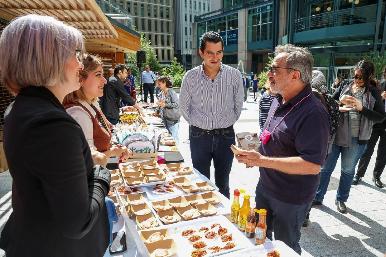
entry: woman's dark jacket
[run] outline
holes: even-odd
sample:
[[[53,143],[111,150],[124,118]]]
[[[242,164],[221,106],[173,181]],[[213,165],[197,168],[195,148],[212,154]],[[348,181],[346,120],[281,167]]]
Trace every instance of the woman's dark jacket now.
[[[73,118],[67,114],[60,102],[47,88],[31,86],[22,90],[16,98],[11,111],[5,120],[4,133],[4,144],[5,152],[13,182],[12,189],[12,205],[13,211],[3,230],[0,239],[0,248],[5,249],[7,257],[65,257],[89,256],[102,257],[108,245],[108,222],[104,199],[108,191],[108,186],[93,177],[93,163],[89,147],[81,128]]]

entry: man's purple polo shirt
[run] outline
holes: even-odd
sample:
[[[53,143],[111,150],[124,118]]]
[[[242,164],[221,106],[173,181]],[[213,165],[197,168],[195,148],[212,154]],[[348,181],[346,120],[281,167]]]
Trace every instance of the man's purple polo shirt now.
[[[259,152],[265,156],[274,157],[294,157],[298,156],[305,160],[313,163],[322,165],[326,156],[329,131],[329,119],[327,111],[320,101],[313,94],[310,86],[306,86],[305,89],[289,101],[282,105],[281,96],[274,98],[265,126],[272,133],[269,142],[260,146]],[[257,192],[262,191],[281,201],[294,204],[300,204],[309,203],[314,197],[319,181],[319,175],[290,175],[271,169],[260,167],[261,176],[257,188]],[[272,134],[273,129],[290,110],[295,105],[305,97],[307,97],[293,109],[278,126]]]

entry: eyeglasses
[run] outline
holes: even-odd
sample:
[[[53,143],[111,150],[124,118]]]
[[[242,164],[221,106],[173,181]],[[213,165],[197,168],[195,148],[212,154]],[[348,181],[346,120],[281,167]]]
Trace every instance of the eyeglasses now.
[[[296,72],[296,69],[286,67],[270,66],[268,67],[268,71],[272,73],[276,73],[276,70],[279,69],[295,70]]]
[[[355,75],[354,78],[356,80],[363,80],[363,77],[361,76]]]
[[[83,51],[79,49],[76,49],[75,51],[76,57],[79,62],[82,62],[84,58],[83,55]]]

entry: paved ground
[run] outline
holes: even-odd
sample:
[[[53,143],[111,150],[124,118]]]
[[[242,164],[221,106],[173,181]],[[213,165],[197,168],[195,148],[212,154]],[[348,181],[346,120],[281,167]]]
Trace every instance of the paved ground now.
[[[371,169],[374,167],[375,157],[373,157],[369,166],[369,171],[366,175],[363,183],[352,188],[347,205],[349,209],[348,214],[340,214],[336,209],[334,204],[336,189],[339,181],[340,169],[340,160],[332,176],[331,182],[322,207],[311,210],[311,223],[309,227],[302,229],[301,245],[304,250],[302,256],[313,256],[366,257],[383,256],[386,251],[386,189],[379,189],[372,184],[371,177]],[[259,178],[259,172],[257,168],[247,170],[244,166],[234,162],[230,177],[231,189],[238,188],[243,188],[253,195],[255,187]],[[245,103],[243,112],[239,120],[235,125],[236,132],[243,132],[245,131],[256,132],[258,128],[258,105],[250,97],[250,102]],[[4,173],[0,173],[0,232],[6,219],[7,220],[10,213],[10,197],[11,179],[8,172]],[[188,127],[186,122],[182,121],[180,127],[180,149],[187,163],[191,163],[190,156],[188,134]],[[0,257],[3,256],[0,249]],[[386,177],[384,176],[384,180],[386,183]]]

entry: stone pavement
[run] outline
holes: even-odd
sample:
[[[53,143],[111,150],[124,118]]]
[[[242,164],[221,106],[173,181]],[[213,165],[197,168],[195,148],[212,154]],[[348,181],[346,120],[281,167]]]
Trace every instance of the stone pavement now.
[[[329,188],[322,207],[312,208],[309,227],[302,229],[301,244],[303,251],[302,256],[308,256],[323,257],[327,256],[346,257],[383,257],[386,252],[386,188],[380,189],[374,186],[371,180],[371,175],[375,160],[373,155],[363,183],[357,186],[353,186],[347,203],[348,209],[348,214],[340,214],[336,209],[334,203],[336,191],[339,182],[340,168],[340,159],[332,176]],[[243,188],[254,196],[255,187],[259,178],[259,172],[257,168],[248,169],[235,161],[230,176],[231,191],[235,188]],[[249,97],[248,101],[244,106],[241,117],[235,125],[235,132],[256,132],[258,128],[258,104]],[[0,173],[0,232],[11,211],[10,206],[11,201],[10,197],[11,179],[8,172]],[[188,136],[188,125],[183,119],[180,124],[180,149],[187,163],[191,163]],[[382,181],[386,182],[385,174]],[[2,253],[0,249],[0,257]]]

